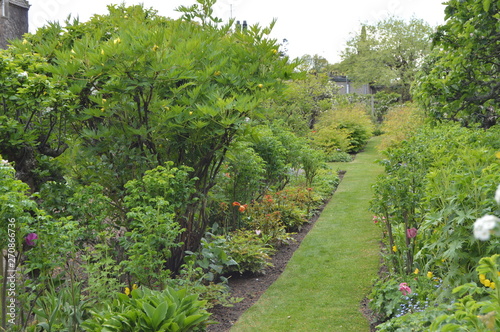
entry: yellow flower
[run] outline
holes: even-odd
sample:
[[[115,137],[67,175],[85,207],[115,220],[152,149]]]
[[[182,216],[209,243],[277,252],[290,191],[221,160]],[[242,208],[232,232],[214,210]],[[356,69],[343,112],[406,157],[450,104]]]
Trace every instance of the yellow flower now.
[[[432,278],[433,276],[433,274],[430,270],[428,273],[427,271],[427,276],[428,278]]]
[[[138,288],[138,285],[137,284],[133,284],[132,289],[134,290]]]
[[[23,39],[22,44],[24,45],[28,44],[28,41],[25,39]]]
[[[420,272],[418,268],[416,268],[414,272],[414,274],[419,274],[419,272]]]
[[[499,151],[495,153],[495,156],[500,159],[500,151]]]
[[[489,287],[490,287],[491,283],[492,282],[488,279],[486,279],[482,282],[484,286]]]
[[[263,88],[263,84],[258,84],[259,89],[260,88]]]
[[[130,295],[130,288],[128,287],[126,287],[124,291],[124,292],[126,295]]]
[[[275,49],[273,49],[272,52],[273,54],[277,54],[279,52]]]
[[[114,42],[113,40],[114,44],[122,43],[121,42],[121,40],[118,36],[118,38],[114,39]]]
[[[394,252],[397,252],[397,247],[395,244],[392,248],[393,253]]]
[[[152,49],[152,50],[156,52],[158,49],[159,48],[158,45],[155,44]]]
[[[218,76],[222,74],[221,73],[220,71],[215,71],[214,74],[214,76]]]
[[[492,289],[496,289],[496,286],[495,282],[491,282],[489,287]]]
[[[105,53],[103,49],[101,51],[102,56],[103,55],[105,54]]]
[[[486,278],[484,274],[480,274],[479,277],[480,282],[482,283]]]

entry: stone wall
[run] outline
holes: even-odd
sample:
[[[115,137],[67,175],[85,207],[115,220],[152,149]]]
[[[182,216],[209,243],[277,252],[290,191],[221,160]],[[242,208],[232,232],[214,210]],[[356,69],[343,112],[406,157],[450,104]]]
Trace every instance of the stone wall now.
[[[23,0],[0,0],[0,48],[4,49],[7,48],[8,42],[9,40],[21,38],[23,34],[28,33],[28,15],[29,5],[27,1]]]

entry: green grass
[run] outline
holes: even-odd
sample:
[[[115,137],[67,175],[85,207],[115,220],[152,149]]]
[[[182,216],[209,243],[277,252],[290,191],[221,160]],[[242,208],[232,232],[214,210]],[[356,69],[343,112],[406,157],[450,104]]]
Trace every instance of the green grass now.
[[[334,196],[322,213],[320,217],[291,259],[282,275],[262,296],[257,303],[245,312],[232,328],[230,332],[247,331],[353,331],[358,332],[369,331],[369,323],[359,310],[360,302],[369,292],[374,278],[376,278],[379,266],[379,247],[380,231],[372,222],[372,215],[368,209],[372,193],[371,186],[383,168],[374,162],[379,156],[375,148],[378,138],[371,140],[363,153],[358,154],[352,163],[336,163],[331,166],[347,170],[345,176]]]

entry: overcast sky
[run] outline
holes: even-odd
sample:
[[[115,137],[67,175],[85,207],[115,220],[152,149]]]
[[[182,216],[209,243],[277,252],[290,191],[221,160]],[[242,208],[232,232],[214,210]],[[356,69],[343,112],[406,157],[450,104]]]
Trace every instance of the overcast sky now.
[[[406,19],[413,17],[423,19],[433,26],[444,23],[444,9],[443,0],[283,0],[219,0],[215,6],[216,15],[224,20],[228,20],[231,16],[236,19],[241,21],[245,20],[250,24],[258,23],[262,26],[267,26],[273,18],[277,18],[277,23],[273,31],[272,36],[280,41],[286,38],[288,42],[288,54],[292,57],[298,57],[307,54],[324,56],[331,63],[339,62],[340,53],[345,47],[346,42],[354,32],[359,31],[361,23],[374,23],[392,15]],[[124,1],[96,0],[29,0],[31,5],[30,12],[30,32],[34,32],[48,21],[64,21],[70,14],[74,17],[79,17],[81,21],[85,21],[95,14],[103,14],[107,13],[106,5],[111,4],[119,4],[124,2],[128,5],[143,3],[147,8],[152,7],[158,10],[160,15],[175,18],[181,16],[174,10],[180,5],[189,5],[194,4],[196,0],[128,0]]]

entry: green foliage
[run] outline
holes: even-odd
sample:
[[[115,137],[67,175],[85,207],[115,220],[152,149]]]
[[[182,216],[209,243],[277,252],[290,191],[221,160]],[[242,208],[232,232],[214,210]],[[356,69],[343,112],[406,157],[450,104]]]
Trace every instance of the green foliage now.
[[[83,324],[86,331],[118,331],[122,332],[127,331],[187,331],[203,330],[207,323],[209,315],[204,308],[206,302],[197,300],[198,295],[189,295],[185,289],[175,291],[174,289],[168,288],[162,291],[156,291],[145,288],[140,288],[131,291],[130,296],[123,294],[115,294],[114,299],[105,303],[99,308],[92,310],[92,317]]]
[[[287,84],[287,88],[280,97],[274,100],[274,104],[280,117],[283,118],[288,127],[292,128],[294,132],[303,135],[313,128],[322,112],[331,107],[332,99],[335,95],[338,89],[326,74],[306,74],[304,79],[289,81]]]
[[[476,304],[483,291],[479,288],[470,284],[475,268],[482,257],[495,254],[498,247],[498,239],[492,239],[488,245],[472,238],[472,225],[479,216],[493,214],[497,207],[491,197],[500,180],[500,165],[495,155],[498,151],[498,129],[485,130],[473,130],[449,125],[436,128],[427,126],[421,127],[414,136],[386,150],[386,159],[382,161],[386,168],[386,174],[379,178],[375,186],[375,198],[372,202],[372,209],[383,222],[384,238],[388,249],[385,255],[387,265],[395,275],[402,276],[412,274],[414,269],[425,271],[431,276],[440,276],[442,280],[434,291],[434,304],[457,301],[458,296],[462,297],[455,305],[456,315],[439,319],[435,315],[449,311],[445,305],[435,310],[430,309],[413,317],[392,320],[381,326],[381,331],[393,331],[406,322],[413,324],[421,323],[427,325],[440,323],[430,330],[449,331],[460,330],[462,325],[481,330],[481,320],[491,320],[492,314],[482,311],[482,304]],[[488,278],[498,277],[496,267],[492,265],[487,268],[483,258],[480,273],[489,273]],[[383,307],[389,302],[378,301],[377,305]],[[421,295],[422,285],[413,290]],[[415,233],[410,236],[408,230],[415,228]],[[456,286],[470,283],[453,291]],[[471,292],[469,296],[464,296],[467,290]]]
[[[459,331],[464,329],[482,331],[497,331],[500,327],[500,317],[499,313],[500,307],[500,292],[496,286],[486,287],[479,287],[474,283],[467,283],[454,289],[454,293],[460,294],[461,299],[453,305],[452,311],[442,315],[436,318],[430,327],[430,331]],[[490,257],[485,257],[481,259],[477,268],[479,279],[487,277],[491,281],[491,285],[496,285],[500,282],[498,261],[499,255],[494,255]]]
[[[374,129],[373,125],[365,107],[361,104],[346,104],[338,107],[325,113],[321,116],[317,131],[318,138],[318,144],[324,148],[326,153],[331,153],[335,149],[346,152],[358,152],[364,147],[371,136]]]
[[[388,111],[381,126],[381,129],[383,133],[383,139],[379,147],[381,149],[386,149],[393,145],[408,139],[417,131],[419,127],[423,126],[425,121],[425,116],[421,110],[413,105],[408,104],[399,106],[391,107]]]
[[[145,173],[141,179],[129,181],[125,186],[127,193],[124,204],[129,210],[127,214],[129,221],[125,235],[119,240],[125,251],[127,259],[121,262],[125,272],[129,272],[134,281],[150,287],[164,284],[164,280],[169,277],[170,271],[164,267],[171,256],[171,249],[179,246],[176,240],[183,230],[175,219],[175,215],[184,209],[186,205],[190,203],[189,198],[193,192],[195,179],[189,179],[190,168],[184,167],[178,168],[172,167],[172,163],[168,163]]]
[[[413,18],[408,22],[396,17],[390,17],[373,25],[363,25],[361,31],[348,41],[346,50],[343,52],[340,70],[346,74],[354,81],[359,84],[375,84],[385,86],[393,86],[395,82],[399,82],[393,88],[397,90],[405,101],[410,99],[410,86],[414,80],[420,63],[430,51],[430,44],[429,37],[432,32],[431,27],[422,20]]]
[[[30,173],[39,154],[57,157],[70,145],[69,152],[77,158],[66,158],[63,164],[73,181],[86,187],[93,181],[104,189],[103,194],[112,201],[118,225],[126,225],[133,217],[124,213],[130,207],[124,206],[125,184],[140,178],[146,171],[172,161],[175,167],[190,166],[189,179],[194,181],[195,192],[180,207],[174,206],[174,219],[189,231],[179,237],[184,246],[169,264],[174,269],[180,265],[184,249],[196,249],[209,221],[207,207],[208,193],[214,186],[229,145],[252,125],[252,119],[263,119],[266,113],[263,103],[279,94],[284,87],[284,80],[291,79],[296,63],[279,54],[277,41],[267,38],[274,23],[268,28],[253,26],[243,32],[233,28],[233,21],[221,25],[212,15],[213,1],[199,1],[196,6],[180,8],[185,16],[176,20],[161,17],[154,10],[136,6],[108,6],[108,15],[96,15],[87,22],[68,21],[64,27],[54,23],[42,28],[2,53],[2,82],[33,86],[32,90],[22,91],[18,87],[5,89],[5,98],[15,100],[17,104],[3,108],[0,122],[5,129],[6,153],[10,153],[10,145],[30,154]],[[142,209],[143,220],[154,218],[154,212]],[[18,137],[22,127],[26,132],[23,137]],[[15,167],[25,167],[18,162]]]
[[[253,273],[262,273],[265,268],[272,265],[270,262],[270,256],[274,251],[270,246],[263,242],[262,238],[257,235],[255,231],[245,230],[238,230],[228,235],[227,249],[229,255],[239,264],[228,266],[227,268],[227,272],[238,272],[241,274],[248,272]]]
[[[59,331],[81,331],[82,323],[90,316],[88,311],[92,308],[89,302],[82,299],[81,288],[77,283],[58,290],[51,289],[41,296],[36,299],[36,304],[34,310],[36,325],[28,327],[27,331],[31,332],[40,331],[54,332]]]
[[[327,159],[328,162],[351,162],[353,159],[353,155],[350,154],[346,152],[338,151],[331,152],[333,153],[328,154]]]
[[[325,161],[326,157],[324,152],[320,150],[308,149],[304,149],[300,159],[302,166],[303,171],[304,169],[305,181],[306,187],[311,187],[313,183],[315,177],[317,176],[320,169],[325,167]]]
[[[66,125],[73,114],[71,107],[68,101],[71,95],[64,81],[59,81],[53,78],[48,71],[47,59],[35,52],[16,52],[15,47],[11,50],[0,52],[0,99],[2,106],[0,113],[0,153],[6,158],[14,163],[18,178],[29,184],[32,190],[37,190],[44,180],[58,178],[61,174],[54,173],[54,169],[42,165],[42,156],[56,157],[62,154],[67,147],[66,141],[67,137]],[[50,165],[50,160],[44,164]]]
[[[499,61],[497,56],[499,49],[498,22],[500,5],[496,1],[486,0],[475,0],[469,1],[451,0],[446,3],[446,23],[438,28],[433,37],[434,49],[423,66],[415,88],[415,97],[425,108],[433,118],[439,121],[446,120],[457,121],[466,126],[473,126],[478,124],[486,129],[497,123],[499,116],[499,86],[498,81],[499,69]]]
[[[439,287],[439,280],[436,278],[430,278],[420,275],[414,275],[414,277],[381,279],[376,282],[369,297],[370,301],[369,305],[374,311],[378,319],[384,321],[394,317],[398,317],[424,311],[435,298],[435,289]],[[411,289],[411,292],[404,294],[400,289],[402,282]]]
[[[253,148],[250,142],[235,142],[228,151],[226,159],[227,163],[223,170],[222,178],[219,181],[221,186],[225,187],[224,190],[225,194],[224,197],[226,201],[233,202],[231,201],[246,202],[251,201],[262,189],[266,171],[266,164],[264,160]]]

